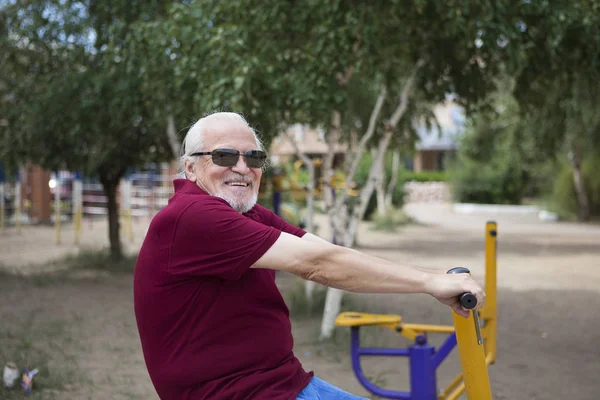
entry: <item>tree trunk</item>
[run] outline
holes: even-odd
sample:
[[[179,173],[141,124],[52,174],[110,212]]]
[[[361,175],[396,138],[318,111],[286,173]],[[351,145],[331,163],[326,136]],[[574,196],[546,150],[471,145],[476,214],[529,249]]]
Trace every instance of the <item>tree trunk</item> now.
[[[581,221],[586,221],[590,219],[590,213],[589,202],[586,191],[581,172],[581,149],[578,142],[571,141],[570,146],[569,158],[573,170],[574,186],[578,203],[579,211],[578,215]]]
[[[375,190],[376,175],[380,172],[382,160],[382,154],[385,154],[391,138],[392,130],[386,130],[386,133],[380,142],[378,151],[374,154],[372,166],[370,170],[366,185],[361,190],[358,201],[351,215],[349,215],[346,207],[343,212],[336,214],[336,218],[341,219],[336,225],[343,224],[346,228],[343,233],[342,240],[342,245],[349,248],[353,247],[355,241],[359,223],[364,216],[367,206],[369,200]],[[320,341],[331,337],[335,326],[335,319],[340,312],[343,295],[343,291],[329,287],[327,292],[321,328]]]
[[[324,309],[320,336],[320,340],[331,338],[335,327],[335,318],[340,314],[343,294],[342,290],[330,287],[327,290],[326,299]]]
[[[119,210],[117,202],[117,192],[122,173],[100,172],[100,179],[104,192],[107,198],[109,229],[110,257],[114,260],[119,260],[123,258],[122,245],[121,247],[120,237]]]
[[[384,123],[384,134],[379,142],[377,156],[374,160],[365,186],[361,190],[358,201],[355,205],[352,215],[349,215],[347,202],[348,198],[347,191],[343,191],[342,195],[333,201],[330,196],[326,196],[328,207],[328,212],[335,233],[343,234],[342,243],[347,247],[353,246],[358,226],[364,215],[369,200],[375,188],[375,177],[381,161],[389,146],[391,136],[397,125],[407,110],[409,99],[417,71],[425,64],[420,59],[405,84],[396,107],[389,120]],[[354,158],[349,168],[346,172],[346,188],[352,182],[359,162],[369,140],[373,136],[376,126],[379,122],[379,117],[383,103],[387,95],[387,88],[383,86],[372,112],[368,127],[359,144],[355,153],[351,154]],[[332,336],[335,325],[335,318],[340,313],[343,290],[328,288],[321,327],[320,340],[326,339]],[[339,131],[341,116],[335,112],[332,122],[332,133]],[[331,144],[328,149],[331,154],[333,150]],[[331,143],[332,138],[328,136],[328,144]],[[330,186],[326,186],[324,190],[329,190]],[[330,208],[334,202],[335,206]]]
[[[173,115],[169,114],[167,118],[167,131],[166,131],[170,146],[175,159],[177,159],[182,155],[180,154],[181,148],[181,144],[177,136],[174,119]]]
[[[377,205],[377,212],[381,215],[385,215],[387,210],[387,206],[385,202],[385,191],[384,187],[385,179],[384,157],[383,156],[377,164],[378,171],[374,175],[375,182],[375,186]],[[372,156],[373,162],[376,162],[376,151],[374,148],[372,151]]]
[[[305,229],[307,232],[314,233],[313,221],[314,207],[314,190],[316,185],[315,180],[315,169],[312,160],[305,154],[301,151],[295,139],[286,131],[286,127],[281,127],[280,131],[284,132],[283,135],[290,143],[296,152],[297,156],[301,159],[308,170],[309,176],[309,181],[306,189],[307,213]],[[305,284],[305,295],[309,306],[309,310],[312,309],[313,297],[315,282],[306,279]]]
[[[307,166],[309,174],[309,180],[307,188],[307,202],[306,229],[307,232],[314,233],[313,219],[314,209],[314,199],[315,177],[315,169],[311,159]],[[305,293],[309,307],[309,310],[312,310],[313,298],[314,289],[316,285],[314,281],[307,280],[305,283]]]
[[[385,203],[388,208],[392,206],[393,194],[394,193],[398,178],[400,163],[400,155],[399,150],[395,149],[393,152],[392,167],[392,173],[385,197]]]

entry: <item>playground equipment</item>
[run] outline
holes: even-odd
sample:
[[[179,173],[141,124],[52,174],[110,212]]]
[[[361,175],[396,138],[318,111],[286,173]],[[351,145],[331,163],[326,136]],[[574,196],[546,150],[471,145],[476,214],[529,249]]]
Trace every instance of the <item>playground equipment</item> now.
[[[485,246],[485,279],[486,303],[480,311],[473,311],[468,319],[453,313],[454,326],[450,326],[404,323],[400,315],[386,315],[349,312],[343,312],[336,318],[336,325],[351,327],[351,354],[353,369],[356,377],[365,388],[379,397],[391,399],[420,400],[456,400],[465,392],[468,400],[492,400],[487,366],[494,363],[496,359],[497,286],[496,281],[497,272],[496,257],[497,223],[489,221],[486,225]],[[409,357],[411,392],[388,390],[377,386],[369,381],[364,374],[360,362],[360,356],[398,356]],[[387,328],[399,333],[415,343],[407,348],[360,348],[359,329],[364,326],[378,326]],[[436,370],[457,344],[461,362],[462,372],[443,390],[437,393]],[[438,349],[428,344],[427,333],[449,334],[447,338]],[[476,305],[476,299],[472,294],[466,293],[461,296],[461,304],[468,309],[473,309]],[[470,272],[465,267],[452,268],[448,273],[459,273]]]
[[[304,164],[303,159],[298,159],[293,163],[291,171],[287,175],[281,171],[277,172],[270,178],[264,179],[265,183],[270,181],[273,199],[272,205],[274,213],[277,215],[285,214],[281,208],[282,198],[282,194],[286,192],[290,194],[291,201],[294,202],[305,200],[307,196],[307,186],[301,183],[300,172],[301,168]],[[352,197],[356,197],[361,193],[354,181],[347,189],[345,175],[339,171],[331,177],[328,185],[326,185],[326,181],[324,177],[315,178],[314,187],[312,192],[315,199],[322,199],[323,195],[324,187],[329,186],[334,199],[336,195],[336,191],[345,190],[348,196]],[[312,159],[312,164],[316,167],[322,166],[322,161],[320,158]],[[266,196],[260,198],[265,200]]]
[[[79,239],[82,231],[83,207],[83,174],[79,171],[75,173],[73,183],[73,203],[72,207],[74,230],[74,243],[77,244],[79,243]]]

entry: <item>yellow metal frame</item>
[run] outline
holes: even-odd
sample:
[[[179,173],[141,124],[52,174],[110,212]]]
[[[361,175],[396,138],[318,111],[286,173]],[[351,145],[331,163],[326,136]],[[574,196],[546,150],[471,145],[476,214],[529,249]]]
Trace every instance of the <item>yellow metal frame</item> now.
[[[491,221],[486,223],[485,232],[485,279],[486,303],[479,313],[483,324],[481,331],[483,338],[483,346],[478,344],[473,313],[466,319],[454,313],[453,317],[456,330],[457,344],[461,361],[462,371],[438,396],[438,400],[457,400],[465,391],[468,399],[491,400],[492,397],[487,367],[495,362],[496,358],[497,294],[497,224]]]
[[[378,326],[385,327],[394,331],[413,341],[419,334],[430,333],[442,333],[449,334],[455,331],[454,326],[444,325],[437,325],[402,323],[402,318],[400,315],[388,314],[375,314],[352,312],[343,312],[338,315],[335,322],[337,326]]]
[[[476,334],[475,322],[473,314],[466,318],[453,313],[454,326],[403,323],[401,315],[348,312],[340,313],[336,319],[336,326],[381,326],[395,331],[413,341],[417,335],[425,333],[441,333],[448,334],[456,332],[458,349],[461,361],[462,371],[438,396],[437,400],[457,400],[465,391],[469,400],[492,400],[487,367],[496,361],[497,293],[497,224],[493,222],[487,222],[485,230],[485,277],[486,305],[478,312],[482,323],[481,332],[483,339],[483,344],[479,346]]]
[[[81,234],[82,228],[82,208],[78,205],[74,214],[74,242],[75,244],[79,244],[79,239]]]
[[[121,221],[124,231],[124,233],[130,242],[133,242],[134,237],[133,236],[133,229],[132,222],[133,218],[132,211],[131,209],[124,209],[120,211]]]

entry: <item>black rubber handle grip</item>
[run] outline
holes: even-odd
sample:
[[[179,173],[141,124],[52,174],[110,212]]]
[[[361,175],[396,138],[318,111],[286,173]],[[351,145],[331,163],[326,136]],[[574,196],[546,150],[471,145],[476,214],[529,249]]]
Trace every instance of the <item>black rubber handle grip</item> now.
[[[463,293],[460,297],[460,302],[462,306],[466,309],[471,309],[475,308],[477,304],[477,300],[476,296],[471,293]],[[455,267],[447,271],[447,274],[451,274],[470,273],[469,269],[465,267]]]
[[[473,309],[477,304],[477,300],[476,296],[471,293],[465,293],[460,296],[460,302],[462,306],[466,309]]]

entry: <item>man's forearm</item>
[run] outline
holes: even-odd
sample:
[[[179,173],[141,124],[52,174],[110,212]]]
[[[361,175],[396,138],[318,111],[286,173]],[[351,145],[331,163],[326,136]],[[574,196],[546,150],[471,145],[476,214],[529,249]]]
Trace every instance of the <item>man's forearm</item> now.
[[[425,291],[426,282],[431,273],[420,268],[399,265],[377,257],[371,256],[352,249],[333,245],[335,250],[327,254],[323,261],[322,268],[317,268],[312,276],[308,278],[316,282],[348,291],[367,293],[373,292],[400,293],[420,293]],[[315,243],[332,244],[315,235],[308,233],[301,238]]]
[[[423,270],[407,266],[396,264],[381,258],[372,256],[350,249],[339,246],[331,245],[331,250],[322,256],[315,264],[313,271],[306,278],[321,284],[352,292],[367,293],[426,293],[427,282],[431,274]]]

